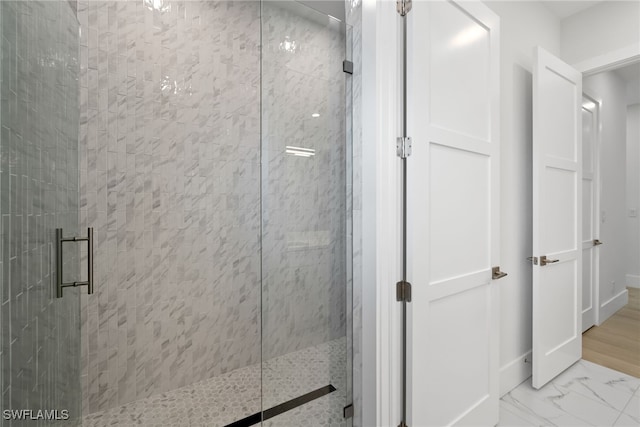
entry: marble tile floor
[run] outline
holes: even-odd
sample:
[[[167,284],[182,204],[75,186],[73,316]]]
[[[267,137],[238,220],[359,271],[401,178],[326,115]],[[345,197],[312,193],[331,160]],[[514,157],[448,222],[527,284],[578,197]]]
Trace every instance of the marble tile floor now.
[[[532,388],[530,379],[502,397],[500,404],[500,421],[498,425],[503,427],[526,426],[640,426],[640,379],[619,372],[584,360],[580,360],[541,389],[537,390]]]
[[[83,427],[127,427],[132,426],[155,427],[214,427],[223,426],[258,412],[263,408],[267,409],[324,386],[331,384],[338,390],[266,421],[262,425],[271,427],[316,426],[338,427],[346,425],[342,415],[345,404],[346,364],[345,338],[341,338],[329,342],[278,357],[265,362],[263,367],[259,364],[246,367],[185,387],[136,401],[105,411],[89,414],[83,418]]]

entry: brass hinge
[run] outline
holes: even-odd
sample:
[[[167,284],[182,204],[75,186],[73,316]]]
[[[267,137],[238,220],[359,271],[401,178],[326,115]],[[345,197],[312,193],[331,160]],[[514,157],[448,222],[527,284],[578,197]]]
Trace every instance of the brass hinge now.
[[[397,12],[403,17],[407,15],[407,13],[411,10],[412,6],[412,0],[397,0]]]
[[[396,291],[397,301],[402,302],[411,302],[411,284],[406,281],[399,281],[396,285]]]

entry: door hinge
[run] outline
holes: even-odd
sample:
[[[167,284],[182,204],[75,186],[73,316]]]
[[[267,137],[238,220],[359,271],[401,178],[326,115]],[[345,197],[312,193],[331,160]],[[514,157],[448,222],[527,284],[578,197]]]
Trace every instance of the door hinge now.
[[[404,302],[411,302],[411,284],[406,281],[399,281],[396,285],[396,293],[397,301]]]
[[[410,137],[398,137],[396,143],[397,152],[397,156],[403,159],[405,159],[411,155],[412,149],[412,141]]]
[[[343,72],[347,73],[352,75],[354,66],[353,62],[348,60],[344,60],[343,63]]]
[[[412,6],[412,0],[398,0],[396,1],[397,7],[397,12],[403,17],[407,15],[407,13],[411,10]]]
[[[354,409],[353,404],[351,404],[349,405],[344,407],[343,412],[344,419],[353,418],[354,414]]]

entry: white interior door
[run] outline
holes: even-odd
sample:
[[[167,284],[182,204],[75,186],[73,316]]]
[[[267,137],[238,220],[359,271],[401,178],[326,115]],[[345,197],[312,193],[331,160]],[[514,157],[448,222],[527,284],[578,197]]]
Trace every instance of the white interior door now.
[[[408,134],[413,140],[413,152],[407,162],[408,279],[413,285],[412,301],[408,306],[407,358],[408,424],[413,426],[494,425],[498,422],[498,285],[492,283],[492,266],[498,266],[499,250],[499,18],[481,2],[414,1],[412,10],[408,15]]]
[[[583,151],[582,156],[583,214],[582,239],[583,267],[582,288],[582,333],[597,323],[597,295],[599,255],[598,247],[600,243],[598,239],[599,233],[598,209],[599,204],[598,197],[599,180],[598,175],[599,152],[598,150],[599,104],[595,99],[583,94],[582,105],[582,143]]]
[[[533,272],[533,345],[532,358],[533,372],[532,383],[535,388],[541,387],[581,357],[582,257],[582,186],[581,167],[582,159],[581,126],[582,78],[580,73],[538,46],[534,53],[533,88],[533,253],[535,258]]]

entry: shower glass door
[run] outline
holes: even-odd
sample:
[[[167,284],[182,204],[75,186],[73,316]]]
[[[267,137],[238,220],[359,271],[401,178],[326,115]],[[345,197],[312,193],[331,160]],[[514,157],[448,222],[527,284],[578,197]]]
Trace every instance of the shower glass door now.
[[[56,297],[56,228],[63,228],[65,237],[78,235],[79,214],[78,131],[78,47],[79,27],[72,1],[1,1],[0,6],[1,60],[0,151],[0,212],[1,216],[0,299],[1,414],[0,426],[35,426],[56,424],[79,425],[81,412],[80,373],[80,293],[87,292],[78,288],[65,288],[61,299]],[[76,244],[69,243],[64,250],[64,281],[86,280],[85,268],[79,269],[80,254]]]
[[[262,1],[262,364],[262,396],[263,426],[348,425],[342,411],[351,403],[350,378],[351,328],[350,241],[351,202],[348,190],[350,183],[351,139],[349,133],[350,75],[343,70],[343,61],[348,60],[350,30],[342,21],[295,2]]]

